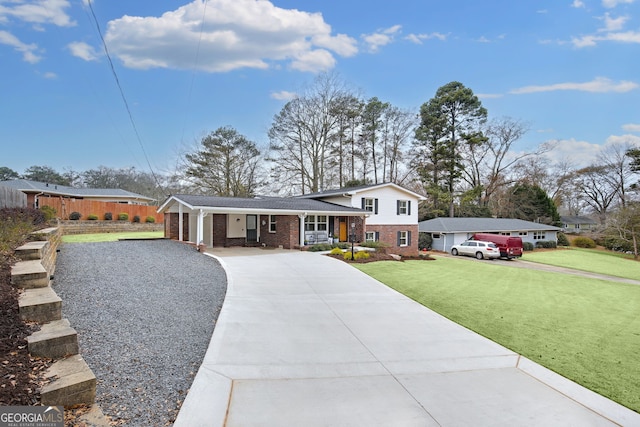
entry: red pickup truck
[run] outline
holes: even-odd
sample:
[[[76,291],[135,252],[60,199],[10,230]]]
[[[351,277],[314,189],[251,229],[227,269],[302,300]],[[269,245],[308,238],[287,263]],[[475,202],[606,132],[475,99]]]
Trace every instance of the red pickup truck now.
[[[518,237],[486,233],[477,233],[472,236],[472,239],[492,242],[498,246],[502,258],[512,259],[514,258],[521,257],[523,253],[523,248],[522,239]]]

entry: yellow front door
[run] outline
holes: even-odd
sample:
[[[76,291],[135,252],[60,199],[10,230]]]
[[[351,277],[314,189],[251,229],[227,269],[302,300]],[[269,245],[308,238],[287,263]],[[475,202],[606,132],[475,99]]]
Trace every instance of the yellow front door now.
[[[339,240],[340,242],[344,242],[348,240],[347,231],[347,226],[346,219],[344,218],[340,218],[339,223]]]

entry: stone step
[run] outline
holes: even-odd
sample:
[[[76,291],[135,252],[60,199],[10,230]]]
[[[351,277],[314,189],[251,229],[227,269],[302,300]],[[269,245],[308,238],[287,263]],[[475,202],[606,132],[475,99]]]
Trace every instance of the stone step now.
[[[28,347],[29,352],[32,356],[45,357],[55,359],[78,354],[79,350],[77,336],[77,332],[70,326],[70,322],[66,319],[62,319],[47,323],[42,325],[40,330],[27,337]]]
[[[25,244],[15,249],[15,255],[23,261],[32,260],[41,260],[43,256],[44,249],[50,243],[47,241],[32,241]]]
[[[50,286],[43,288],[27,289],[21,292],[18,301],[20,318],[25,321],[45,323],[61,319],[61,314],[62,300]]]
[[[11,267],[11,282],[14,287],[25,289],[29,289],[47,287],[49,284],[49,274],[39,260],[30,260],[26,261],[20,261]]]
[[[74,355],[58,361],[51,365],[44,375],[52,380],[51,382],[43,386],[40,392],[42,405],[51,406],[63,406],[67,407],[80,404],[84,404],[91,405],[95,403],[96,391],[96,377],[84,360],[80,355]]]

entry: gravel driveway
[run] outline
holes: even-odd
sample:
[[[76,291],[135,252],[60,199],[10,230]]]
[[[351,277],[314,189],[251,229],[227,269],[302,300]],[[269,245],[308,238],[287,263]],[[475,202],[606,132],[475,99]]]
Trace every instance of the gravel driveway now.
[[[83,243],[63,244],[57,260],[54,284],[55,291],[62,299],[62,312],[78,333],[80,352],[97,377],[97,401],[104,413],[125,426],[156,426],[171,425],[201,363],[208,345],[225,296],[227,281],[225,271],[215,259],[200,254],[191,246],[168,240],[140,240],[99,243]]]

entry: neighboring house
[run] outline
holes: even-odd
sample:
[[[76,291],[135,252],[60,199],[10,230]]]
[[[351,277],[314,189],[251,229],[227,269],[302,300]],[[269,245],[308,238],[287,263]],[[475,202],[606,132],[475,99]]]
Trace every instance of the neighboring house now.
[[[77,188],[22,179],[1,181],[0,185],[21,191],[27,195],[27,206],[36,208],[40,206],[39,198],[51,197],[67,199],[78,199],[129,204],[147,205],[154,200],[148,197],[120,189],[105,189]]]
[[[557,233],[563,230],[558,227],[518,219],[496,218],[433,218],[419,223],[419,231],[430,234],[432,238],[432,249],[440,251],[449,252],[452,246],[468,239],[476,233],[493,233],[503,235],[521,237],[523,242],[529,242],[534,245],[541,241],[557,241]]]
[[[579,233],[593,230],[598,226],[598,222],[588,217],[584,216],[574,215],[568,216],[561,216],[561,221],[563,224],[563,228],[564,232],[569,233]]]
[[[262,245],[292,249],[308,244],[327,242],[334,240],[344,242],[351,241],[351,235],[356,242],[377,241],[386,243],[390,248],[390,252],[402,255],[417,253],[417,204],[423,197],[397,185],[389,183],[341,189],[295,197],[265,197],[245,198],[175,195],[167,199],[157,211],[165,214],[165,236],[177,240],[204,244],[211,247],[226,246]]]

